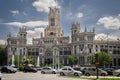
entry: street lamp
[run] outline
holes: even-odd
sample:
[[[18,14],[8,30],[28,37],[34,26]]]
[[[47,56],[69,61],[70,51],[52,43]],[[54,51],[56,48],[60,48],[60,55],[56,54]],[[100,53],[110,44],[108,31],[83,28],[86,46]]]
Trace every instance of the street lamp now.
[[[96,53],[95,56],[95,63],[97,71],[97,80],[99,78],[98,75],[99,75],[98,72],[99,74],[98,66],[99,68],[99,63],[98,56],[99,58],[98,53]]]

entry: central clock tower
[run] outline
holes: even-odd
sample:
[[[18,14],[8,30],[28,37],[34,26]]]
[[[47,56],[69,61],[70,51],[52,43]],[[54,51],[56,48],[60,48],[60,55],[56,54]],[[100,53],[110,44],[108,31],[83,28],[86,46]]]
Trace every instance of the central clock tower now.
[[[48,16],[48,21],[49,23],[46,29],[45,30],[45,37],[53,36],[58,37],[63,37],[64,33],[60,26],[60,13],[59,8],[54,7],[56,8],[51,8],[50,6],[50,10]]]

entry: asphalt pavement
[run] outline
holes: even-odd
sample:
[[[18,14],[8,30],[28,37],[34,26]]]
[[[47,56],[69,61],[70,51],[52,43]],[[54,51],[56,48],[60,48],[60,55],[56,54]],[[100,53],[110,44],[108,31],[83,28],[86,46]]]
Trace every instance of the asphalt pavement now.
[[[37,73],[30,73],[18,72],[14,74],[15,73],[9,74],[11,73],[3,73],[2,76],[2,80],[90,80],[88,79],[82,79],[85,78],[96,78],[96,76],[88,76],[90,77],[86,76],[80,76],[80,78],[72,78],[61,76],[58,74],[40,74],[42,73],[38,71]],[[112,76],[99,76],[99,78],[120,78],[120,77]]]

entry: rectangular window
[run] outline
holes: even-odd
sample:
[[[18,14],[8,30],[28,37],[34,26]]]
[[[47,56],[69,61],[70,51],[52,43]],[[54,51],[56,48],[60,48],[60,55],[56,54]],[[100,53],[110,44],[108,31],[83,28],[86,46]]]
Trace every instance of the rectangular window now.
[[[17,41],[13,40],[12,39],[11,44],[17,44]]]
[[[79,39],[80,41],[84,41],[84,37],[80,37]]]
[[[55,18],[51,18],[51,26],[55,26]]]
[[[118,66],[120,66],[120,57],[118,60]]]
[[[60,55],[62,55],[62,51],[60,51]]]
[[[89,53],[92,53],[92,51],[93,50],[89,49]]]
[[[116,66],[116,59],[114,59],[114,66]]]
[[[93,41],[93,37],[92,36],[88,36],[88,41]]]

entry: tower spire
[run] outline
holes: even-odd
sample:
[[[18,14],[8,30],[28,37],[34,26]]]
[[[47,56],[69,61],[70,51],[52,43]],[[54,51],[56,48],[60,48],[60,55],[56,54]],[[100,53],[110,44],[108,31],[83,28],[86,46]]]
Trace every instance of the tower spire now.
[[[84,32],[87,32],[87,29],[85,25],[85,29]]]
[[[95,27],[93,27],[93,33],[95,33]]]

